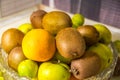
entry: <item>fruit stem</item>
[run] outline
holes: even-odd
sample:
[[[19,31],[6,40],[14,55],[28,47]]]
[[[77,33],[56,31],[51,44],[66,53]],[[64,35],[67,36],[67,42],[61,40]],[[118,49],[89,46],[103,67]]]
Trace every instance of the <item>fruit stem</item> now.
[[[76,75],[80,74],[78,73],[80,72],[76,69],[72,69],[72,72]]]
[[[75,58],[77,56],[77,52],[74,52],[73,55]]]
[[[60,63],[62,61],[59,60],[56,62]]]

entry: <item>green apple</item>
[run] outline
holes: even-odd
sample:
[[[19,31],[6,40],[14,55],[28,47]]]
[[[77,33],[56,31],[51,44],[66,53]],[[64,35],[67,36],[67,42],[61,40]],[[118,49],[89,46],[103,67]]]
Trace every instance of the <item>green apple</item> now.
[[[33,29],[33,26],[29,23],[23,23],[25,24],[21,24],[18,28],[18,30],[22,31],[24,34],[25,34],[32,29]]]
[[[20,63],[18,66],[18,74],[21,76],[23,76],[31,78],[35,78],[37,76],[38,66],[37,62],[27,59],[25,60],[24,60],[21,62]]]
[[[32,80],[38,80],[38,78],[36,77],[34,78],[30,79]]]
[[[3,79],[5,78],[0,76],[0,80],[5,80]]]
[[[108,45],[110,43],[112,39],[112,33],[110,31],[105,25],[101,24],[95,24],[94,26],[98,31],[100,35],[99,41],[103,43]]]
[[[54,56],[53,59],[54,60],[55,60],[68,64],[70,64],[71,61],[72,60],[64,57],[57,51]]]
[[[3,72],[0,71],[0,77],[3,76]]]
[[[88,52],[89,50],[94,52],[98,54],[100,56],[102,64],[101,70],[100,71],[104,70],[106,68],[111,65],[111,64],[113,60],[113,54],[110,48],[106,45],[102,43],[98,43],[94,45],[90,47],[89,46]]]
[[[120,52],[120,40],[116,40],[113,42],[119,54]],[[120,57],[120,54],[119,55]]]
[[[0,71],[0,80],[4,80],[3,74],[4,73]]]
[[[73,26],[72,27],[76,28],[84,24],[84,16],[81,14],[77,13],[72,16],[72,20]]]
[[[38,80],[69,80],[70,79],[70,75],[71,75],[69,71],[69,66],[63,63],[57,63],[49,62],[45,62],[41,64],[38,71]]]

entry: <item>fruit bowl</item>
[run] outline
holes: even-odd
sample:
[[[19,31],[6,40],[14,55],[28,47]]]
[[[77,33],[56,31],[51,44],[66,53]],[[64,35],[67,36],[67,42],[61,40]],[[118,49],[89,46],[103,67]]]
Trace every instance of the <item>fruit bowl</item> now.
[[[12,69],[8,66],[7,59],[7,55],[2,49],[1,47],[0,50],[0,71],[4,72],[3,73],[3,76],[5,80],[9,80],[7,79],[12,80],[31,80],[28,78],[24,77],[20,77],[17,73],[17,72]],[[117,52],[115,48],[113,43],[111,41],[110,45],[111,51],[112,49],[114,59],[113,60],[111,65],[103,71],[100,73],[87,79],[84,80],[109,80],[111,78],[114,71],[115,66],[117,61],[117,56],[118,58]]]
[[[17,74],[19,73],[17,72],[10,67],[9,68],[8,61],[8,54],[4,53],[6,52],[1,48],[1,44],[0,46],[0,72],[4,73],[3,74],[2,76],[4,77],[4,80],[31,80],[30,78],[26,77],[21,77]],[[114,71],[116,65],[117,59],[118,55],[117,57],[117,52],[115,48],[114,49],[114,44],[111,42],[109,46],[113,54],[113,60],[110,66],[105,69],[100,73],[91,77],[90,77],[86,79],[83,80],[109,80],[111,78]],[[11,28],[11,26],[15,26],[16,27],[24,22],[25,24],[25,22],[29,22],[29,18],[30,16],[28,15],[24,17],[25,18],[21,17],[18,21],[18,23],[15,19],[16,23],[13,23],[14,21],[11,23],[1,25],[6,27],[0,29],[0,33],[4,32],[6,29]],[[112,37],[112,41],[114,41],[115,37],[118,38],[117,35],[118,37],[119,30],[117,34],[115,34],[117,29],[116,28],[115,33],[113,30],[115,29],[110,28],[112,33],[112,35],[116,35]],[[90,21],[88,20],[87,19],[85,24],[96,24],[96,22],[93,23],[91,19]],[[10,21],[14,18],[12,17],[11,19],[5,20],[9,22]],[[47,48],[45,51],[49,51]],[[99,51],[103,49],[103,48],[99,50]],[[72,72],[72,68],[70,71]],[[107,61],[107,60],[109,61],[107,58],[106,63]],[[23,22],[21,22],[22,19]],[[5,40],[4,38],[3,42]],[[51,67],[50,70],[52,70]],[[22,69],[21,69],[22,71],[24,70]],[[30,72],[30,71],[31,70],[27,71]],[[24,14],[21,15],[23,16]],[[2,35],[1,33],[0,36]],[[58,75],[57,73],[56,76]],[[1,79],[1,74],[0,77]],[[54,79],[49,79],[52,80]],[[32,39],[34,39],[33,37]],[[35,40],[34,42],[36,42]],[[73,42],[75,42],[74,40]],[[27,50],[26,48],[25,50]],[[105,52],[107,52],[106,50]],[[99,53],[101,53],[100,51]],[[15,59],[14,61],[16,61]],[[91,72],[93,72],[92,70]],[[34,80],[33,78],[32,80]],[[54,80],[56,80],[55,78]],[[53,20],[53,17],[52,18]],[[20,24],[19,22],[20,21]],[[12,39],[13,41],[13,38]]]

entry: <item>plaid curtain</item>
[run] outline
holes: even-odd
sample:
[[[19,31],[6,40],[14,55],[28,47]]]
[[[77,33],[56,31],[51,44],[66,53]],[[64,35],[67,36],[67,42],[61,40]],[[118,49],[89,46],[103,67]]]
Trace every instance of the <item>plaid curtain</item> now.
[[[54,0],[55,6],[57,8],[68,12],[75,13],[80,13],[82,14],[87,18],[97,21],[110,25],[120,28],[120,0]],[[51,0],[43,0],[43,4],[49,5],[49,1]]]
[[[100,16],[100,22],[115,26],[116,27],[120,28],[120,0],[102,0],[101,5],[100,14],[99,18]]]

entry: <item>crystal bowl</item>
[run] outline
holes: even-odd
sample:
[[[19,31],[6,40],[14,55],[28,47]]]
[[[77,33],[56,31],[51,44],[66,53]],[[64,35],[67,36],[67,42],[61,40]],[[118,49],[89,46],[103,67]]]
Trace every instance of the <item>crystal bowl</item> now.
[[[16,72],[8,66],[7,59],[7,55],[2,49],[1,47],[0,50],[0,69],[3,73],[4,79],[7,80],[32,80],[30,79],[25,77],[21,77],[16,73],[18,72]],[[109,80],[111,78],[114,71],[117,60],[118,57],[117,52],[115,48],[113,43],[111,41],[110,45],[111,51],[112,49],[114,59],[113,60],[112,64],[110,66],[100,73],[96,75],[86,79],[84,80]]]

